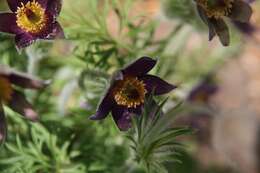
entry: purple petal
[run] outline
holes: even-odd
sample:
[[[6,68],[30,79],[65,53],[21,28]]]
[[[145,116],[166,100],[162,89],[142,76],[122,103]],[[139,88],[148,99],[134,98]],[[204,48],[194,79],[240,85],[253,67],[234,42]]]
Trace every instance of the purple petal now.
[[[99,105],[97,110],[95,114],[90,117],[91,120],[100,120],[106,118],[109,113],[112,109],[114,105],[114,101],[112,97],[111,98],[111,93],[109,90],[105,95],[103,99],[102,97],[101,103]]]
[[[62,4],[62,0],[49,0],[47,5],[47,9],[46,9],[48,13],[49,13],[55,18],[58,16],[61,10]]]
[[[46,9],[47,7],[47,5],[48,1],[52,1],[53,0],[36,0],[36,3],[37,1],[40,5],[41,3],[42,8]],[[27,0],[23,0],[25,1]],[[31,0],[31,1],[32,1],[33,0]]]
[[[176,88],[177,87],[173,85],[168,83],[160,78],[156,76],[150,75],[146,75],[139,78],[141,80],[145,83],[145,87],[148,92],[148,93],[152,93],[156,95],[159,95],[168,93],[172,90]]]
[[[16,21],[16,15],[13,13],[0,13],[0,32],[4,32],[14,34],[18,34],[22,32],[20,28],[17,26]]]
[[[33,110],[32,106],[26,99],[23,93],[19,92],[21,91],[14,90],[11,101],[8,104],[9,107],[16,112],[22,115],[26,118],[32,121],[37,121],[38,119],[38,114]]]
[[[14,12],[18,11],[17,10],[17,7],[21,6],[21,3],[25,1],[23,0],[7,0],[7,2],[11,11]]]
[[[123,69],[122,71],[125,75],[140,76],[145,74],[149,72],[156,64],[156,60],[153,59],[148,57],[142,57],[140,58],[128,66]]]
[[[56,39],[61,39],[65,38],[63,30],[61,26],[58,22],[56,22],[48,26],[47,30],[42,34],[38,37],[41,39],[47,39],[51,40]]]
[[[7,0],[9,7],[10,8],[12,12],[16,12],[18,7],[20,7],[22,3],[25,4],[30,1],[33,1],[31,0]],[[49,0],[36,0],[36,2],[37,2],[45,9],[47,5],[47,1]]]
[[[245,2],[241,0],[235,0],[234,4],[233,2],[232,10],[229,16],[231,19],[241,22],[247,22],[249,21],[251,17],[253,12],[251,7],[250,6],[250,5]]]
[[[40,89],[46,87],[48,85],[48,81],[45,81],[37,79],[34,77],[24,73],[18,72],[7,67],[2,65],[0,65],[0,74],[1,76],[5,76],[11,83],[24,88],[35,89]]]
[[[7,132],[7,128],[5,116],[3,108],[3,106],[4,105],[0,104],[0,142],[3,142],[5,140]]]
[[[126,108],[121,106],[117,106],[112,109],[112,115],[114,120],[118,127],[121,131],[125,131],[129,129],[130,127],[131,129],[131,115],[134,115]]]
[[[228,46],[230,42],[230,38],[229,31],[227,24],[225,23],[223,19],[213,19],[213,17],[210,21],[214,27],[215,31],[219,38],[223,46]]]
[[[205,11],[201,7],[197,5],[197,9],[200,17],[204,23],[208,25],[209,31],[209,41],[211,41],[214,37],[216,34],[214,27],[209,20],[210,19],[206,16]]]
[[[16,35],[15,38],[15,43],[17,48],[20,49],[24,48],[32,44],[36,39],[36,38],[31,35],[27,33],[21,33],[23,34]]]
[[[14,73],[9,76],[9,80],[12,81],[10,82],[16,85],[24,88],[37,89],[41,89],[45,87],[50,83],[47,81],[40,80],[28,75],[26,75],[22,73]]]

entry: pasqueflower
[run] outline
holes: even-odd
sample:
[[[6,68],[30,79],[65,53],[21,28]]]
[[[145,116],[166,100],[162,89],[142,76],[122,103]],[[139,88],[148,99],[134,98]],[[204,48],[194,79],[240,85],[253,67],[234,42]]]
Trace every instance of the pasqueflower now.
[[[35,40],[42,39],[48,39],[63,38],[64,36],[63,30],[59,23],[56,20],[61,10],[61,0],[7,0],[11,12],[0,13],[0,32],[4,32],[12,34],[15,34],[15,42],[18,49],[23,48],[32,44]]]
[[[159,77],[147,74],[156,64],[156,60],[148,57],[142,57],[137,60],[128,66],[120,70],[115,74],[109,87],[104,97],[101,101],[95,114],[90,117],[91,120],[100,120],[106,118],[110,111],[111,112],[114,120],[120,130],[128,130],[131,126],[131,115],[135,114],[140,116],[145,101],[145,97],[150,94],[158,95],[165,94],[177,87],[170,84],[160,78]]]
[[[219,35],[218,36],[221,42],[224,46],[228,46],[230,42],[230,38],[229,31],[228,27],[224,20],[224,17],[227,17],[235,21],[243,22],[247,22],[249,21],[252,14],[252,10],[248,3],[242,0],[195,0],[195,1],[197,5],[198,12],[202,20],[208,25],[209,31],[209,40],[213,39],[215,35]]]
[[[209,100],[211,96],[215,94],[218,90],[218,87],[215,80],[213,75],[211,74],[208,75],[190,91],[187,97],[187,99],[189,102],[196,103],[200,103],[204,104],[208,103]]]
[[[9,107],[14,111],[22,115],[26,118],[30,120],[35,121],[39,118],[38,117],[37,113],[33,110],[32,106],[26,99],[24,94],[20,91],[15,88],[18,87],[30,89],[40,89],[46,86],[47,84],[45,81],[39,80],[27,75],[26,74],[17,72],[7,67],[0,65],[0,141],[4,139],[6,135],[6,127],[5,116],[3,108],[3,104]]]

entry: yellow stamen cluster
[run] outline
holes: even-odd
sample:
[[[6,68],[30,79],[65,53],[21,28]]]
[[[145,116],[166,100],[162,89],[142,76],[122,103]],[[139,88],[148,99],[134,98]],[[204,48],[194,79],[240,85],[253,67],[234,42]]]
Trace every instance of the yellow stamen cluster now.
[[[13,91],[11,84],[7,78],[3,77],[0,76],[0,102],[7,103],[11,99]]]
[[[30,1],[25,4],[21,3],[21,7],[18,7],[17,11],[16,12],[16,22],[19,27],[27,32],[32,33],[38,33],[44,29],[46,25],[47,21],[47,17],[45,13],[45,9],[41,7],[41,5],[37,2],[34,0],[32,1]]]
[[[113,93],[114,97],[115,100],[118,105],[125,106],[129,108],[135,108],[143,103],[144,103],[145,95],[147,92],[145,88],[145,85],[143,81],[139,80],[135,77],[126,77],[122,80],[117,82],[114,89]]]
[[[235,0],[221,0],[223,1],[222,3],[224,4],[220,5],[216,5],[210,6],[209,4],[209,0],[196,0],[199,6],[200,5],[205,11],[207,16],[210,18],[214,17],[214,18],[218,19],[224,16],[228,16],[230,13],[231,12],[234,1]],[[219,0],[215,0],[217,1]]]

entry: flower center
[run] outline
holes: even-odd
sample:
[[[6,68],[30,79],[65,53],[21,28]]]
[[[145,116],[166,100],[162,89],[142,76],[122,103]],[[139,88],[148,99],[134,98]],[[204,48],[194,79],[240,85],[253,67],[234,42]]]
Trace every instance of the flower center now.
[[[122,80],[117,82],[113,92],[114,98],[117,104],[120,105],[125,106],[129,108],[135,108],[143,103],[144,103],[145,96],[146,92],[145,85],[143,82],[144,81],[139,80],[135,77],[128,77],[130,76],[126,77]]]
[[[19,6],[16,12],[16,22],[19,27],[27,32],[34,33],[38,33],[43,30],[43,29],[46,25],[47,21],[47,17],[45,14],[45,9],[43,9],[39,3],[34,0],[28,2],[24,5],[22,2],[20,8]]]
[[[234,0],[197,0],[197,3],[206,11],[206,15],[210,18],[214,17],[214,18],[218,19],[224,16],[228,16],[231,11],[233,4]]]
[[[0,75],[0,102],[6,103],[6,102],[10,101],[11,97],[13,92],[11,84],[9,81],[9,80],[4,77],[1,77]]]

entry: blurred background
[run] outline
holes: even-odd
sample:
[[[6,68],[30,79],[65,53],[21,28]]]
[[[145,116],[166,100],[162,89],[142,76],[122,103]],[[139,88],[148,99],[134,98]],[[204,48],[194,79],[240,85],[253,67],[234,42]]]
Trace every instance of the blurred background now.
[[[13,36],[0,33],[0,63],[41,78],[52,81],[51,86],[40,92],[24,91],[39,113],[41,119],[39,123],[33,123],[26,121],[17,114],[6,108],[8,125],[8,136],[5,143],[0,150],[0,171],[6,173],[90,173],[144,172],[143,168],[137,165],[132,158],[133,153],[129,146],[129,142],[125,137],[125,133],[118,130],[111,117],[99,122],[90,121],[88,117],[94,113],[100,98],[108,84],[108,77],[112,75],[115,70],[142,56],[146,55],[158,59],[158,64],[151,73],[155,74],[179,87],[171,93],[163,110],[167,111],[179,101],[183,101],[189,110],[179,114],[172,126],[188,126],[194,129],[194,133],[177,139],[185,145],[185,149],[178,158],[182,163],[170,163],[165,164],[169,173],[260,173],[260,167],[260,75],[260,34],[259,30],[260,18],[260,1],[255,1],[251,3],[254,12],[250,22],[245,24],[236,23],[227,20],[231,36],[231,44],[227,47],[223,47],[216,36],[212,42],[208,42],[208,29],[198,16],[193,0],[72,0],[64,0],[61,14],[59,18],[65,32],[67,40],[59,40],[52,42],[44,41],[38,42],[18,53],[14,45]],[[9,11],[5,0],[0,0],[0,11]]]

